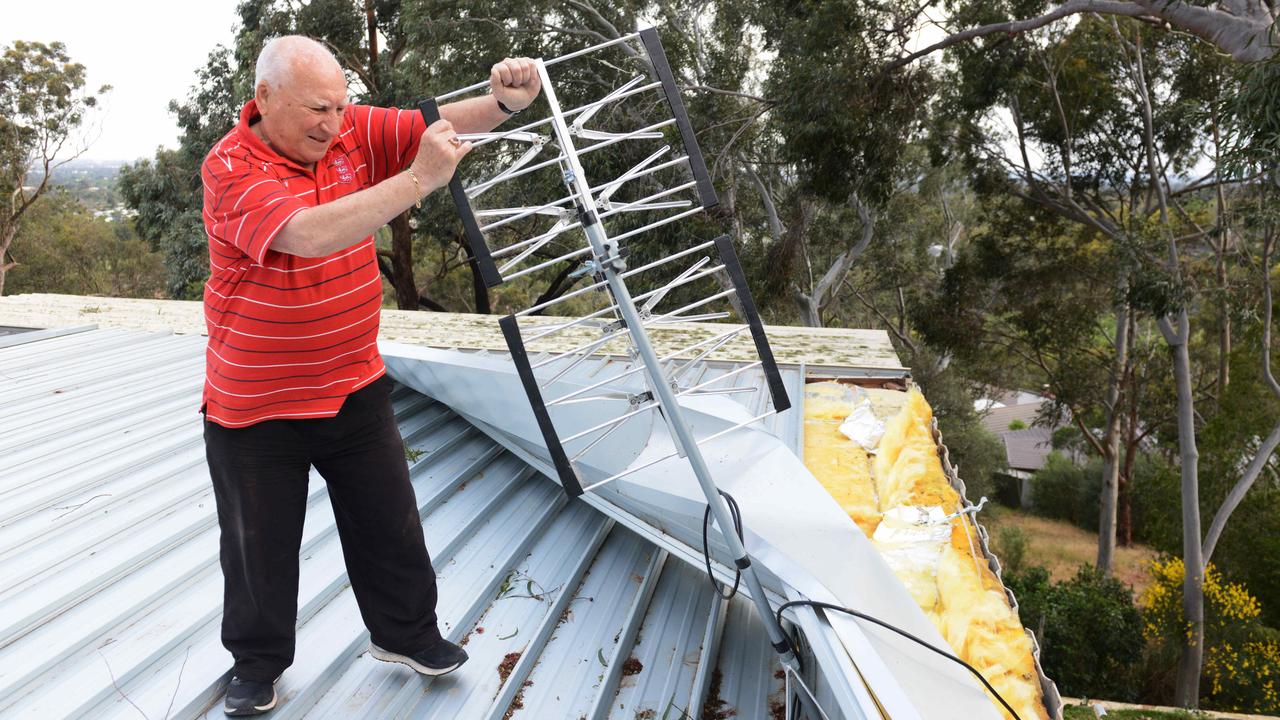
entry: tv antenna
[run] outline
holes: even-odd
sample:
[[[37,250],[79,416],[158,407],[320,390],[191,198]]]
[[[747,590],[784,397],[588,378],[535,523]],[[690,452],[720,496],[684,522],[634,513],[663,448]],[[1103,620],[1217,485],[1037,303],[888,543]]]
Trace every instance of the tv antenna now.
[[[799,663],[771,609],[753,563],[734,527],[735,519],[704,458],[701,447],[791,407],[732,241],[724,234],[628,267],[629,241],[713,208],[718,200],[657,31],[650,28],[552,59],[535,61],[549,115],[509,130],[459,135],[476,148],[500,143],[489,177],[465,182],[457,172],[449,184],[473,261],[488,288],[530,275],[558,274],[560,283],[590,279],[587,285],[543,300],[500,319],[500,327],[563,489],[573,498],[675,456],[687,460],[784,667],[798,674]],[[755,404],[764,411],[699,436],[681,404],[702,396],[760,392],[726,382],[755,369],[764,372],[770,401]],[[642,461],[629,454],[605,477],[583,477],[582,460],[626,428],[652,428],[659,417],[666,427],[674,450]],[[579,58],[622,78],[606,95],[564,110],[559,93],[582,95],[582,83],[556,83],[549,68]],[[740,323],[707,325],[693,342],[678,340],[659,351],[650,335],[684,322],[723,320],[737,314]],[[717,351],[750,337],[756,359],[724,373],[708,372],[708,359]],[[419,103],[428,125],[440,119],[438,102],[488,87],[486,81]],[[597,54],[616,45],[628,55],[624,63],[611,62]],[[534,317],[553,307],[569,313],[547,325]],[[587,376],[592,358],[605,359],[603,377]],[[662,114],[651,122],[636,121],[644,109]],[[629,201],[620,197],[638,188],[642,196]],[[498,207],[477,207],[498,197]],[[548,181],[548,173],[558,173],[560,182]],[[639,65],[634,74],[619,65]],[[616,129],[619,122],[641,126]]]

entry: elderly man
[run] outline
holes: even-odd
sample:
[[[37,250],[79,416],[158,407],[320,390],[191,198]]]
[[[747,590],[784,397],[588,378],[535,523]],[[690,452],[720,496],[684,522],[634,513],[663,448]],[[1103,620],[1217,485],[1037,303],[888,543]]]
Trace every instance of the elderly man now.
[[[331,53],[313,40],[291,35],[270,41],[256,63],[255,97],[242,108],[238,125],[210,150],[202,169],[211,272],[204,294],[208,341],[203,402],[205,443],[220,525],[224,596],[222,641],[235,660],[224,709],[228,715],[260,715],[276,705],[275,683],[294,657],[300,547],[311,466],[325,478],[354,595],[371,637],[370,655],[432,676],[450,672],[467,660],[464,650],[441,637],[435,613],[437,589],[389,396],[390,384],[376,346],[382,293],[373,232],[447,182],[471,145],[459,142],[456,132],[486,132],[531,103],[541,89],[535,66],[527,59],[506,59],[491,68],[491,94],[441,107],[442,120],[426,128],[420,112],[349,105],[345,75]]]

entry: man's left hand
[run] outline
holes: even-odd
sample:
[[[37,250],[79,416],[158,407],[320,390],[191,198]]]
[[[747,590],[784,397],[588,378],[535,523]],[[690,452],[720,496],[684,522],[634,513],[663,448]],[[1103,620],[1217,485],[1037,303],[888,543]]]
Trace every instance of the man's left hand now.
[[[540,91],[541,83],[534,61],[528,58],[506,58],[492,67],[490,79],[491,90],[494,97],[511,111],[520,111],[532,103]]]

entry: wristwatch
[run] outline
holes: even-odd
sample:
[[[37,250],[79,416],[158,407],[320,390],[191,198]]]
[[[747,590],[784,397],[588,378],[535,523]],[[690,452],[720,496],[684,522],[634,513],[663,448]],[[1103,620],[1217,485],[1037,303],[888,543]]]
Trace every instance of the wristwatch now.
[[[495,98],[498,108],[504,113],[509,116],[519,115],[524,109],[517,110],[513,110],[509,108],[499,99]]]

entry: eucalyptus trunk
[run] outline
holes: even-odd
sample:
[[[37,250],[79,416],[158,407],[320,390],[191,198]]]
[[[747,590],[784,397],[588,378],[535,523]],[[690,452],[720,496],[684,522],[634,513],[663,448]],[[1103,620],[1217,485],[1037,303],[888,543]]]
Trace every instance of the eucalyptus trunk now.
[[[9,250],[16,235],[16,223],[5,223],[0,230],[0,296],[3,295],[5,280],[8,271],[17,265],[17,263],[8,261]]]
[[[1181,707],[1197,708],[1204,649],[1204,602],[1203,587],[1204,573],[1198,483],[1198,454],[1196,439],[1193,387],[1188,342],[1190,333],[1188,313],[1185,308],[1176,314],[1177,329],[1173,331],[1166,318],[1163,329],[1170,343],[1176,390],[1182,508],[1184,574],[1182,608],[1187,631],[1182,637],[1182,646],[1176,678],[1175,703]]]
[[[413,239],[407,211],[393,218],[389,224],[391,231],[391,261],[392,275],[391,279],[398,308],[402,310],[417,310],[419,306],[419,293],[414,279],[412,245]]]
[[[796,291],[794,297],[799,314],[801,323],[806,326],[818,328],[823,326],[820,310],[818,303],[813,296]]]
[[[1105,400],[1107,411],[1107,423],[1103,440],[1104,461],[1100,507],[1098,546],[1096,568],[1101,575],[1111,574],[1117,539],[1117,510],[1119,502],[1119,481],[1121,460],[1120,443],[1122,410],[1120,406],[1121,387],[1125,379],[1128,363],[1129,335],[1129,309],[1125,300],[1117,303],[1115,314],[1115,352]],[[1119,297],[1124,298],[1126,283],[1122,280],[1119,284]]]

